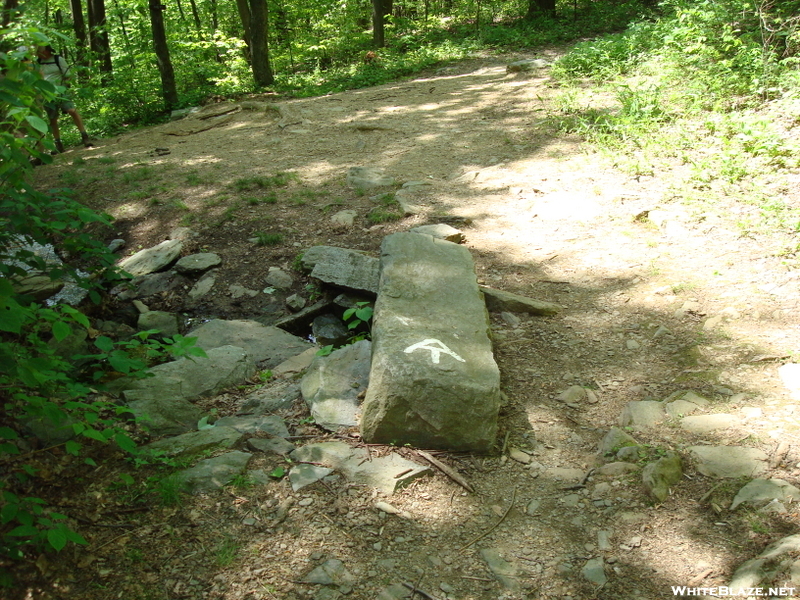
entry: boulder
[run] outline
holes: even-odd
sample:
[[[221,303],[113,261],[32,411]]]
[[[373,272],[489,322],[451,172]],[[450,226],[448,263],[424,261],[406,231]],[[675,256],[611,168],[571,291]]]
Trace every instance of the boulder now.
[[[120,261],[119,266],[120,268],[135,277],[149,274],[164,270],[170,265],[177,260],[180,255],[183,245],[182,240],[167,240],[151,248],[144,249],[127,258]]]
[[[486,452],[494,445],[500,407],[499,370],[493,358],[488,316],[476,278],[472,259],[467,248],[422,234],[397,233],[386,237],[381,248],[381,278],[373,325],[373,356],[369,387],[362,408],[361,436],[368,442],[408,444],[420,447]]]
[[[504,312],[521,313],[544,316],[551,316],[557,314],[562,308],[558,305],[553,303],[536,300],[508,292],[487,287],[481,286],[480,288],[483,293],[487,309],[491,312]]]
[[[328,430],[335,431],[342,427],[353,427],[358,425],[360,413],[360,397],[367,388],[370,368],[371,344],[368,340],[363,340],[339,349],[327,356],[318,356],[312,362],[301,384],[302,393],[316,424]]]
[[[683,474],[681,458],[676,452],[668,452],[666,456],[661,458],[654,462],[648,464],[644,469],[642,475],[643,484],[647,493],[657,501],[662,502],[668,497],[670,488],[681,480]]]
[[[767,455],[762,451],[755,448],[732,446],[692,446],[687,449],[695,461],[698,471],[704,475],[712,477],[723,478],[754,477],[764,472],[767,468]]]
[[[206,271],[221,264],[222,261],[219,255],[212,253],[198,253],[183,257],[176,262],[175,266],[175,270],[180,273],[193,274],[198,274]]]
[[[196,345],[207,351],[222,346],[231,345],[243,348],[261,369],[274,367],[287,359],[300,353],[309,348],[309,344],[300,338],[276,327],[265,326],[255,321],[243,320],[233,320],[229,321],[214,319],[192,330],[187,336],[197,337]]]
[[[253,454],[237,451],[232,451],[213,458],[206,459],[189,469],[180,472],[176,474],[177,481],[183,485],[192,493],[199,493],[210,492],[220,489],[231,482],[235,478],[244,473]]]
[[[312,247],[303,255],[302,262],[305,267],[311,269],[311,276],[323,282],[352,290],[368,292],[375,295],[378,289],[379,275],[379,260],[357,251],[327,246]]]

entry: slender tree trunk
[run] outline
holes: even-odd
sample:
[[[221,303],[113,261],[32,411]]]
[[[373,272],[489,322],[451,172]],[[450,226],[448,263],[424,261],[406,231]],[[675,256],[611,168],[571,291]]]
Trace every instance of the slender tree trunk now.
[[[210,0],[211,22],[212,28],[212,32],[216,32],[219,28],[219,20],[218,11],[217,0]]]
[[[243,39],[245,43],[245,58],[252,66],[252,46],[251,23],[251,19],[250,8],[247,0],[236,0],[237,7],[243,28]]]
[[[173,110],[179,103],[174,72],[168,47],[162,12],[166,6],[159,4],[159,0],[150,0],[149,8],[154,48],[162,85],[162,95],[164,99],[166,110]]]
[[[270,64],[268,44],[268,9],[266,0],[249,0],[252,49],[252,68],[256,84],[261,87],[265,87],[274,84],[274,78]]]
[[[9,25],[16,15],[18,6],[18,0],[4,0],[3,8],[2,21],[2,26],[5,27]]]
[[[99,60],[98,68],[101,73],[106,74],[111,74],[113,70],[112,66],[110,46],[107,28],[105,5],[104,0],[87,0],[89,27],[89,37],[91,50],[96,53]],[[107,75],[103,77],[103,82],[108,82],[109,77]]]
[[[177,8],[178,6],[178,11],[180,16],[181,24],[183,25],[186,23],[186,19],[184,11],[182,5],[181,0],[176,0]]]
[[[204,39],[203,31],[198,9],[197,5],[195,0],[189,0],[192,13],[195,25],[199,39]]]
[[[550,17],[556,17],[556,0],[528,0],[528,8],[525,17],[526,20],[532,20],[538,15],[544,15]]]
[[[384,25],[384,0],[372,0],[373,12],[372,18],[373,22],[373,46],[380,48],[385,46]]]

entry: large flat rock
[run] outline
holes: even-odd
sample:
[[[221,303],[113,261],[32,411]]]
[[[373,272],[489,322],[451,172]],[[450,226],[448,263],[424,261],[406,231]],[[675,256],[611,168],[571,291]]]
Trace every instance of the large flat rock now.
[[[406,444],[421,447],[484,452],[491,448],[495,440],[500,402],[500,374],[492,354],[487,311],[476,279],[472,257],[463,246],[421,234],[399,233],[386,237],[382,245],[380,286],[373,322],[373,357],[369,387],[362,408],[361,433],[367,442]]]
[[[327,246],[318,246],[309,249],[303,256],[303,263],[306,268],[311,268],[311,276],[323,282],[353,290],[368,292],[373,294],[377,293],[379,281],[379,260],[354,250]]]
[[[191,337],[197,337],[196,345],[207,351],[222,346],[230,345],[243,348],[247,353],[260,368],[271,368],[296,355],[308,349],[310,345],[302,339],[276,327],[265,326],[255,321],[243,320],[233,320],[229,321],[216,319],[208,322],[194,329],[187,335]]]

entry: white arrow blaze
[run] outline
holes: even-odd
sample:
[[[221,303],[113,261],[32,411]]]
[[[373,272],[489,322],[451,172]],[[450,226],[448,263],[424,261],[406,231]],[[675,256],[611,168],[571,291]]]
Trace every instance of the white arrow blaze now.
[[[450,349],[442,342],[436,339],[427,339],[410,346],[405,349],[404,352],[409,354],[419,349],[428,350],[431,352],[431,357],[433,364],[439,364],[440,360],[440,355],[443,353],[448,354],[458,361],[462,362],[466,362],[466,361]]]

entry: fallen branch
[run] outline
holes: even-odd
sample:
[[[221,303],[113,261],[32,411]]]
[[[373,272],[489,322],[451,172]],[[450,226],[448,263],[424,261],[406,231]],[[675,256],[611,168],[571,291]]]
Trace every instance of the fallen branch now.
[[[412,598],[415,593],[420,595],[430,600],[437,600],[439,599],[420,589],[414,585],[410,583],[406,582],[402,582],[402,585],[412,591]]]
[[[459,474],[454,470],[426,452],[421,450],[415,450],[418,454],[440,470],[450,478],[471,493],[475,493],[471,485]]]
[[[491,527],[486,531],[461,548],[459,551],[459,554],[474,544],[478,541],[485,537],[500,525],[505,519],[514,505],[516,496],[516,488],[514,488],[511,501],[509,505],[504,513],[500,519]]]

